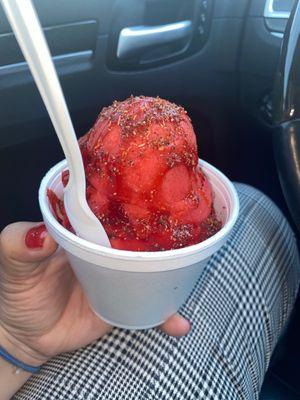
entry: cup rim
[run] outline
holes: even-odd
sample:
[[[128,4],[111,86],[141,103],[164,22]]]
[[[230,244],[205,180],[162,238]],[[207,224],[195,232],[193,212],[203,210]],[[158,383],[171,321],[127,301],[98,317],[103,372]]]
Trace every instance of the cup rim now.
[[[77,236],[62,226],[56,219],[51,211],[47,197],[47,189],[51,181],[67,167],[67,161],[63,160],[51,168],[42,179],[39,190],[39,202],[41,211],[44,217],[58,236],[64,241],[68,241],[71,246],[75,246],[92,253],[116,259],[125,260],[132,260],[155,261],[163,259],[174,259],[183,257],[197,253],[208,249],[224,238],[232,229],[237,219],[239,212],[239,199],[235,188],[231,181],[220,171],[215,167],[200,158],[199,163],[201,167],[214,173],[225,185],[230,195],[232,201],[232,205],[227,222],[224,225],[218,232],[206,240],[196,244],[178,249],[152,252],[141,252],[115,249],[106,247],[96,244],[90,242]]]

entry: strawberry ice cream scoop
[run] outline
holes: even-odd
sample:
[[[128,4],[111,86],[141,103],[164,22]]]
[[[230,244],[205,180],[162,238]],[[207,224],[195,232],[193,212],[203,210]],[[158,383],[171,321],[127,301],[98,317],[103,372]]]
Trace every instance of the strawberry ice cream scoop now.
[[[162,99],[139,96],[130,98],[122,102],[114,102],[112,106],[103,109],[93,127],[79,142],[85,166],[87,186],[87,200],[92,210],[101,221],[110,239],[112,247],[125,250],[140,251],[153,251],[175,249],[199,243],[211,236],[222,227],[214,213],[211,186],[198,164],[196,137],[190,120],[185,110],[181,107]],[[63,202],[57,199],[52,191],[48,195],[57,218],[66,227],[71,229],[63,206]],[[63,175],[63,183],[67,184],[68,174],[66,171]]]

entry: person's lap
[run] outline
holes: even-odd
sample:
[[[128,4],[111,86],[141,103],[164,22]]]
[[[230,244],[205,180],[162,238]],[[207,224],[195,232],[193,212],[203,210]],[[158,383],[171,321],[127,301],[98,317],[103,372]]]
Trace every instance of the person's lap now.
[[[194,291],[180,312],[192,322],[192,330],[187,336],[179,339],[169,337],[157,330],[139,331],[135,332],[116,329],[96,343],[73,353],[60,355],[46,364],[40,373],[32,378],[16,395],[14,399],[77,399],[162,400],[202,399],[213,400],[257,399],[262,382],[274,348],[293,307],[298,288],[300,270],[296,244],[292,232],[283,216],[268,198],[256,190],[245,185],[237,184],[241,205],[240,217],[228,242],[208,263]]]

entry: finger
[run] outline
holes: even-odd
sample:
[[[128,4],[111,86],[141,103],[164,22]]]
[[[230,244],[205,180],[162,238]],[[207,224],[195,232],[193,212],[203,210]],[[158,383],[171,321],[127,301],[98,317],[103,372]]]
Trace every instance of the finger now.
[[[170,317],[167,321],[160,326],[160,329],[165,333],[170,336],[180,337],[185,335],[190,331],[191,327],[190,322],[183,317],[178,314],[174,314],[174,315]]]
[[[54,253],[57,249],[57,245],[47,232],[43,224],[44,223],[19,222],[7,226],[0,234],[0,250],[1,264],[5,267],[9,267],[10,270],[19,269],[20,267],[29,269],[34,268],[45,259]]]

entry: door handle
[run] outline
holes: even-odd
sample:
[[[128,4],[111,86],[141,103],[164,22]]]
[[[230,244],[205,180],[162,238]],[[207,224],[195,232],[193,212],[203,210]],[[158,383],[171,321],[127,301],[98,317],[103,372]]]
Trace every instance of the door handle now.
[[[139,26],[123,28],[120,32],[117,49],[117,58],[121,59],[125,59],[142,56],[149,48],[157,47],[171,43],[175,43],[185,39],[186,39],[186,45],[192,34],[192,23],[190,20],[186,20],[175,23],[157,26]]]

